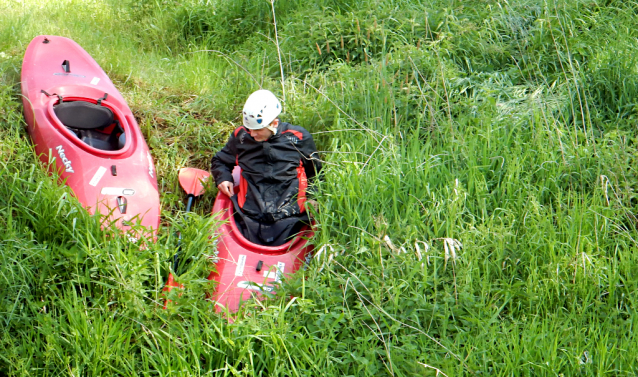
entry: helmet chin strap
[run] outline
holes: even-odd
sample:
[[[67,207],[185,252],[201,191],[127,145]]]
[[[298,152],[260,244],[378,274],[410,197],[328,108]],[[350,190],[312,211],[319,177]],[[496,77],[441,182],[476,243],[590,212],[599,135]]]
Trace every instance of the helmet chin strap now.
[[[264,127],[274,133],[272,134],[276,136],[278,127],[279,122],[277,117],[273,122],[271,122],[268,126]]]

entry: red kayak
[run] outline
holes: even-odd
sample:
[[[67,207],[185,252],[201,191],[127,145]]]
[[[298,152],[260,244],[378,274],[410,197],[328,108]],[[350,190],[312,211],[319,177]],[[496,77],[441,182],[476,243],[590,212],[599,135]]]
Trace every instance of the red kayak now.
[[[259,296],[264,292],[273,292],[275,288],[273,284],[279,281],[286,275],[296,272],[305,262],[314,247],[307,242],[315,233],[308,227],[304,227],[296,237],[287,243],[276,247],[264,246],[250,242],[245,238],[237,227],[233,214],[234,210],[232,201],[226,195],[219,193],[215,201],[212,211],[213,215],[224,222],[219,231],[216,260],[216,271],[211,272],[208,279],[220,282],[212,297],[213,301],[217,302],[216,311],[221,312],[225,308],[232,312],[237,311],[241,302],[255,296]],[[234,173],[235,181],[238,182],[239,170],[236,166]]]
[[[32,40],[26,51],[22,67],[22,88],[24,111],[28,130],[40,159],[49,166],[50,171],[58,173],[62,182],[70,187],[80,202],[92,213],[98,212],[107,217],[107,223],[112,223],[124,230],[130,230],[133,225],[142,224],[152,235],[158,231],[160,216],[160,205],[156,173],[148,147],[131,111],[123,98],[109,78],[91,56],[72,40],[56,36],[38,36]]]

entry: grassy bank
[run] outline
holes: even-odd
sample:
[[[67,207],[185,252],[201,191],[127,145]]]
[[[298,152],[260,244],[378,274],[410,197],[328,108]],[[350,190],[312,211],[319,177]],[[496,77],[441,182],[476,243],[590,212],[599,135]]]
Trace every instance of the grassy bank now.
[[[0,375],[283,375],[635,375],[638,370],[638,343],[632,329],[637,324],[636,183],[636,97],[638,90],[634,21],[638,5],[619,1],[367,1],[267,2],[244,1],[120,2],[83,1],[25,2],[0,5],[0,152],[0,328]],[[325,162],[325,179],[317,186],[319,208],[314,261],[267,301],[247,303],[232,324],[213,312],[212,303],[203,299],[212,287],[204,280],[212,266],[207,257],[215,251],[209,212],[217,189],[210,187],[187,222],[176,172],[183,166],[207,168],[210,158],[240,121],[239,112],[247,95],[262,85],[286,100],[282,119],[306,127],[314,134]],[[34,154],[22,119],[19,76],[22,56],[30,40],[38,34],[64,35],[80,43],[110,75],[137,117],[156,162],[163,209],[163,229],[157,242],[143,249],[100,227],[100,219],[87,215],[66,190],[45,174]],[[160,293],[180,231],[186,259],[181,279],[189,287],[176,305],[162,311]]]

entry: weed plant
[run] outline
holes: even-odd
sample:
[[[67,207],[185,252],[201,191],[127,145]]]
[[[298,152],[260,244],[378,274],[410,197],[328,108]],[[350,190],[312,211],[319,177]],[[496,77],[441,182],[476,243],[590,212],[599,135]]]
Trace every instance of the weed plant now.
[[[614,0],[418,1],[200,1],[0,1],[0,180],[0,376],[87,375],[361,376],[464,375],[635,375],[638,371],[638,340],[635,335],[638,288],[636,134],[638,79],[636,60],[635,3]],[[282,119],[310,129],[325,161],[324,179],[313,188],[319,205],[314,260],[264,301],[248,301],[237,314],[216,314],[207,294],[215,287],[205,279],[213,266],[215,220],[208,214],[217,191],[212,183],[186,219],[176,171],[185,165],[207,169],[210,158],[240,122],[238,115],[247,94],[263,86],[285,99]],[[34,154],[21,113],[20,66],[28,42],[38,34],[64,35],[77,41],[102,65],[133,109],[156,161],[163,208],[162,228],[156,242],[131,243],[82,209],[69,191],[48,174]],[[162,286],[171,271],[188,287],[168,294],[172,303],[163,310]],[[178,231],[182,233],[182,263],[172,271]]]

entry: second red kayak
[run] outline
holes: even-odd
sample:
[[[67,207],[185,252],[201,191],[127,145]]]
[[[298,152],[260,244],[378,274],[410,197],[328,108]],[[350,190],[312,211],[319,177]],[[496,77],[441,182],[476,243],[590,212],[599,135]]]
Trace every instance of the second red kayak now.
[[[212,212],[223,224],[218,231],[216,271],[211,272],[208,279],[218,281],[218,285],[212,299],[218,304],[216,308],[218,312],[226,310],[233,312],[237,311],[242,301],[261,296],[265,292],[274,292],[276,283],[286,276],[295,272],[304,265],[313,248],[308,241],[315,233],[308,227],[304,227],[299,234],[290,241],[280,246],[264,246],[248,241],[237,227],[233,214],[234,210],[232,201],[226,195],[219,193],[215,201]],[[233,172],[238,182],[238,169]]]

